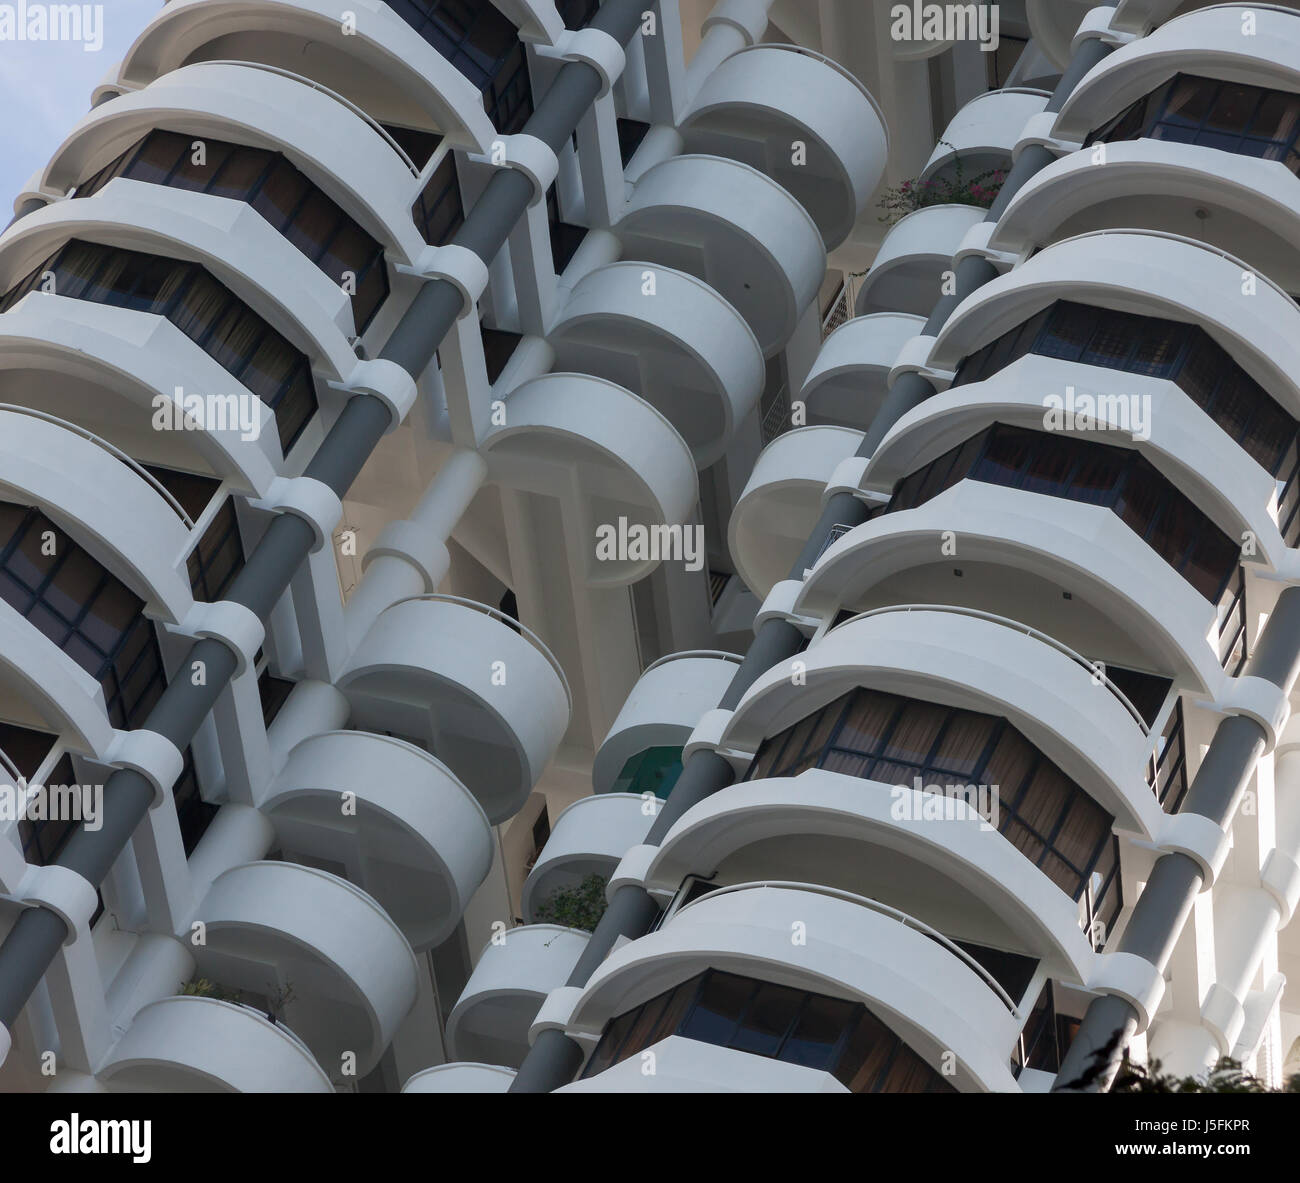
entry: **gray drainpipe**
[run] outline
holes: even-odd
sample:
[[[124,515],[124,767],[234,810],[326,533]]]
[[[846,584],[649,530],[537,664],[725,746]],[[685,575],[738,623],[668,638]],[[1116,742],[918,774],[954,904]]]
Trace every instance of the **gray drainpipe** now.
[[[1199,864],[1185,854],[1174,852],[1158,858],[1116,948],[1146,959],[1163,973],[1204,879]],[[1231,825],[1244,790],[1268,739],[1256,720],[1237,714],[1219,724],[1179,812],[1203,815],[1225,830]],[[1108,1089],[1140,1018],[1134,1006],[1116,995],[1101,995],[1091,1002],[1054,1082],[1053,1092],[1093,1092]],[[1244,675],[1262,678],[1289,694],[1300,671],[1300,587],[1288,587],[1280,594]]]
[[[581,988],[619,940],[646,935],[660,909],[644,888],[630,884],[618,888],[565,985]],[[736,781],[731,764],[714,752],[699,751],[688,760],[644,842],[658,846],[676,821],[696,804]],[[561,1030],[549,1028],[539,1034],[507,1091],[520,1093],[549,1092],[572,1080],[582,1062],[583,1050]],[[733,710],[746,691],[764,672],[801,651],[807,643],[802,634],[787,621],[768,620],[757,633],[718,706]],[[894,384],[855,454],[870,457],[888,430],[901,416],[937,392],[923,376],[909,372]],[[857,526],[866,520],[868,510],[860,499],[849,493],[839,493],[828,502],[787,578],[800,581],[819,556],[830,531],[836,524]],[[963,261],[956,270],[956,294],[941,298],[921,332],[935,334],[963,299],[999,274],[988,261],[972,257]],[[996,221],[1014,195],[1029,179],[1057,158],[1046,149],[1036,145],[1025,150],[1011,169],[985,221]],[[1079,46],[1045,110],[1058,112],[1081,78],[1114,49],[1094,38]]]
[[[131,769],[117,769],[105,780],[102,828],[93,832],[79,826],[57,861],[98,887],[142,820],[154,795],[148,779]],[[10,1029],[69,934],[63,921],[49,908],[33,905],[22,912],[0,948],[0,1023]],[[248,608],[264,623],[314,545],[314,532],[301,518],[286,513],[274,519],[230,588],[227,599]],[[143,728],[160,734],[183,752],[238,667],[236,655],[222,642],[205,638],[192,647],[179,669],[205,663],[206,686],[194,686],[187,677],[175,677],[151,712]],[[369,394],[353,395],[329,431],[304,473],[344,496],[391,421],[385,403]],[[446,280],[434,280],[424,285],[380,352],[418,379],[463,307],[458,288]],[[532,185],[517,169],[501,168],[493,176],[453,240],[490,264],[533,197]],[[523,130],[558,151],[600,94],[602,78],[589,64],[574,61],[564,65]],[[606,0],[589,25],[626,46],[639,27],[647,0]]]

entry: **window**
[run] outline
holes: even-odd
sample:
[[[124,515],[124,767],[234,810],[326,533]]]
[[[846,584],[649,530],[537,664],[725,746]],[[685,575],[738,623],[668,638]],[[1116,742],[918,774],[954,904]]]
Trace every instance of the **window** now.
[[[996,828],[1074,900],[1081,899],[1106,849],[1113,844],[1114,818],[1051,762],[1003,718],[865,689],[852,690],[812,715],[762,742],[744,779],[748,780],[796,775],[814,767],[892,785],[914,786],[918,780],[924,791],[970,785],[986,786],[997,795]]]
[[[546,201],[549,231],[555,274],[562,274],[572,259],[587,233],[587,229],[563,221],[559,205],[556,187],[553,183],[547,193]]]
[[[412,217],[423,238],[429,245],[438,246],[449,243],[464,221],[464,210],[460,192],[454,156],[450,151],[433,173],[412,208]]]
[[[220,807],[203,799],[201,795],[191,747],[186,748],[182,770],[172,790],[173,798],[178,818],[184,850],[188,857],[193,852],[218,811]]]
[[[74,197],[89,197],[116,176],[242,200],[254,207],[270,224],[341,287],[347,277],[357,332],[364,331],[390,292],[382,246],[280,154],[207,138],[155,129],[99,173],[78,186]],[[194,164],[196,142],[204,145],[204,163]]]
[[[1300,158],[1296,143],[1300,130],[1300,95],[1248,85],[1189,75],[1180,75],[1143,98],[1088,135],[1087,144],[1147,138],[1206,146],[1233,153],[1281,161],[1294,173],[1300,174]]]
[[[270,673],[269,669],[265,669],[258,677],[258,688],[262,709],[264,725],[269,727],[276,717],[295,686],[293,681],[276,677]]]
[[[221,599],[243,566],[245,558],[233,498],[227,499],[187,558],[187,569],[195,599],[206,602],[214,602]]]
[[[557,0],[556,8],[567,29],[574,30],[588,26],[600,8],[600,0]]]
[[[610,791],[642,794],[651,791],[661,800],[666,800],[682,771],[682,747],[663,746],[649,748],[632,756],[626,761]]]
[[[521,131],[534,110],[525,51],[514,26],[491,3],[478,0],[388,0],[388,6],[467,77],[483,95],[485,109],[499,133],[512,134]]]
[[[582,1074],[589,1078],[674,1035],[830,1073],[853,1092],[952,1092],[950,1084],[859,1003],[710,969],[611,1021]]]
[[[111,724],[120,730],[140,726],[165,687],[161,654],[152,622],[141,614],[145,603],[36,509],[0,503],[0,596],[101,684]]]
[[[308,359],[199,265],[73,239],[0,298],[0,314],[8,310],[31,291],[44,287],[44,277],[52,274],[55,294],[157,314],[169,320],[274,411],[281,447],[286,455],[318,408]]]
[[[1300,425],[1252,379],[1198,326],[1159,318],[1134,315],[1063,301],[982,348],[963,362],[953,385],[984,380],[1029,353],[1173,380],[1236,442],[1272,475],[1278,476],[1288,458],[1293,458]]]
[[[1096,443],[1076,437],[996,424],[899,481],[886,511],[890,513],[917,507],[963,478],[1110,508],[1165,561],[1210,602],[1218,604],[1239,567],[1239,547],[1136,450]]]

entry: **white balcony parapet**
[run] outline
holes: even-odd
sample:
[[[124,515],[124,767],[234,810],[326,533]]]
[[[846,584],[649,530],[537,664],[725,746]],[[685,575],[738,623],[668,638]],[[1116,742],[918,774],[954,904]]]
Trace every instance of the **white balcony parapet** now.
[[[709,75],[681,125],[688,151],[730,157],[760,169],[795,196],[816,222],[829,250],[843,242],[881,177],[889,151],[885,117],[871,95],[852,74],[830,58],[800,46],[762,42],[734,53]]]
[[[807,407],[807,425],[833,424],[866,431],[888,392],[888,376],[905,343],[919,333],[925,322],[923,317],[891,312],[884,312],[851,318],[828,335],[809,372],[798,397]]]
[[[1046,91],[1020,87],[1010,87],[979,94],[963,106],[950,122],[919,177],[922,183],[943,176],[952,177],[959,166],[966,182],[990,170],[1009,170],[1014,149],[1025,126],[1033,116],[1043,111],[1050,97]]]
[[[498,610],[458,597],[430,594],[399,601],[381,613],[357,647],[338,685],[353,703],[354,721],[378,731],[394,731],[423,741],[479,801],[494,825],[516,813],[554,752],[569,722],[572,700],[567,681],[555,657],[533,633]]]
[[[728,550],[743,581],[758,597],[765,597],[776,583],[786,578],[820,515],[823,492],[841,462],[854,455],[862,439],[862,432],[850,428],[824,425],[804,427],[779,436],[761,453],[735,506],[728,527]]]
[[[856,300],[856,314],[862,316],[881,311],[927,316],[942,293],[942,275],[951,268],[953,258],[969,229],[987,216],[987,209],[958,203],[923,207],[904,216],[889,229],[859,290]]]
[[[412,1075],[401,1088],[403,1093],[454,1094],[506,1093],[516,1074],[514,1070],[493,1064],[456,1062],[434,1066]]]
[[[563,986],[589,939],[589,933],[549,923],[512,928],[493,938],[482,951],[468,982],[447,1021],[446,1040],[452,1055],[461,1058],[518,1068],[529,1047],[529,1029],[543,1000],[553,989]]]
[[[673,157],[652,167],[639,179],[615,231],[623,245],[624,256],[686,271],[710,285],[745,318],[767,357],[776,354],[792,336],[804,311],[812,304],[826,271],[825,249],[820,231],[802,205],[778,183],[750,166],[721,156],[690,155]]]
[[[155,1001],[138,1012],[122,1039],[117,1044],[97,1075],[113,1091],[146,1092],[285,1092],[333,1093],[333,1084],[302,1041],[285,1025],[271,1023],[259,1012],[247,1006],[202,996],[178,996]]]

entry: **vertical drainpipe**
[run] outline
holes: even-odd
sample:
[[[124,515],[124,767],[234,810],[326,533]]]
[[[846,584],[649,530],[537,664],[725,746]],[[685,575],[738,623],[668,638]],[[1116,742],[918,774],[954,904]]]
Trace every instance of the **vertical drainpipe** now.
[[[101,829],[91,831],[79,826],[58,858],[57,865],[82,877],[95,889],[102,883],[155,798],[154,784],[139,771],[120,767],[105,780]],[[0,1063],[8,1053],[11,1027],[70,933],[59,913],[41,903],[24,909],[0,947]],[[168,685],[141,729],[161,737],[179,751],[185,750],[237,669],[238,657],[230,646],[212,638],[195,643],[178,669],[183,672],[202,662],[205,685],[194,685],[189,677],[178,676]],[[265,621],[317,541],[314,529],[301,517],[285,512],[274,519],[224,597]],[[342,499],[393,420],[387,402],[368,394],[357,394],[346,404],[303,474]],[[462,291],[449,280],[435,279],[423,285],[379,354],[418,380],[463,309]],[[517,168],[501,168],[495,173],[452,241],[473,252],[488,266],[535,195],[531,181]],[[580,60],[564,64],[521,134],[537,138],[558,153],[601,92],[604,79],[594,67]],[[588,26],[613,38],[622,49],[639,28],[646,0],[606,0]]]
[[[648,932],[660,909],[643,887],[626,884],[616,891],[565,985],[581,988],[621,938],[634,939]],[[658,846],[676,821],[693,806],[736,781],[731,765],[715,752],[703,750],[690,756],[643,843]],[[540,1031],[510,1087],[509,1092],[549,1092],[571,1081],[583,1061],[580,1046],[557,1028]],[[745,692],[765,671],[801,652],[807,642],[801,632],[788,622],[771,618],[761,626],[718,705],[722,709],[734,709]],[[787,578],[801,581],[820,554],[831,528],[837,524],[857,526],[866,520],[867,506],[851,493],[839,493],[830,498]],[[920,374],[908,373],[895,382],[856,454],[861,457],[870,457],[887,431],[902,415],[937,392]],[[999,274],[989,261],[973,257],[964,260],[956,270],[955,294],[941,298],[921,331],[935,335],[961,300]],[[1030,178],[1057,159],[1047,148],[1036,145],[1026,148],[1009,173],[986,221],[997,221],[1013,196]],[[1080,80],[1114,48],[1092,37],[1079,46],[1045,109],[1057,113]]]

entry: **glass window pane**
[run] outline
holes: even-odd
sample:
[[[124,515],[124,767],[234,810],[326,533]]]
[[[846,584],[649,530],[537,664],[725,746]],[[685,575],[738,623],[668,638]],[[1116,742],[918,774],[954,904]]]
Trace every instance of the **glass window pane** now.
[[[231,144],[196,136],[186,139],[176,169],[168,182],[169,186],[197,191],[205,191],[213,182],[226,160],[234,149]],[[199,144],[203,145],[201,153],[195,146]],[[196,157],[201,159],[203,163],[195,163]]]
[[[1209,112],[1218,84],[1199,79],[1177,78],[1161,117],[1163,121],[1189,126],[1198,126]]]
[[[884,758],[910,764],[923,765],[949,715],[948,708],[913,701],[907,705],[891,731],[881,754]]]
[[[721,1046],[728,1046],[738,1026],[740,1018],[754,991],[755,982],[722,972],[711,972],[708,976],[693,1009],[681,1028],[681,1035]]]
[[[734,1049],[771,1057],[776,1055],[799,1013],[805,996],[803,991],[765,983],[760,988],[745,1014],[731,1044]]]
[[[856,1006],[852,1003],[819,995],[809,995],[794,1030],[788,1038],[780,1056],[783,1061],[817,1069],[830,1070],[837,1043],[854,1016]]]
[[[842,727],[833,741],[836,747],[862,752],[876,753],[882,741],[885,729],[895,714],[902,701],[894,696],[861,691],[855,698],[846,716]]]
[[[308,194],[309,186],[305,177],[284,160],[277,162],[263,183],[260,190],[252,202],[253,207],[278,230],[284,230],[290,221],[299,205]]]
[[[148,136],[122,175],[129,178],[150,183],[165,184],[169,175],[178,163],[190,144],[190,138],[165,131],[155,131]]]
[[[975,464],[972,474],[977,480],[1002,485],[1014,485],[1030,460],[1034,433],[1018,429],[1013,429],[997,425],[980,460]]]
[[[271,152],[240,146],[231,152],[224,162],[222,168],[214,175],[209,183],[208,190],[213,195],[242,200],[246,199],[275,156]]]
[[[1259,88],[1231,83],[1224,83],[1205,123],[1207,129],[1239,136],[1244,132],[1252,119],[1262,97]]]

